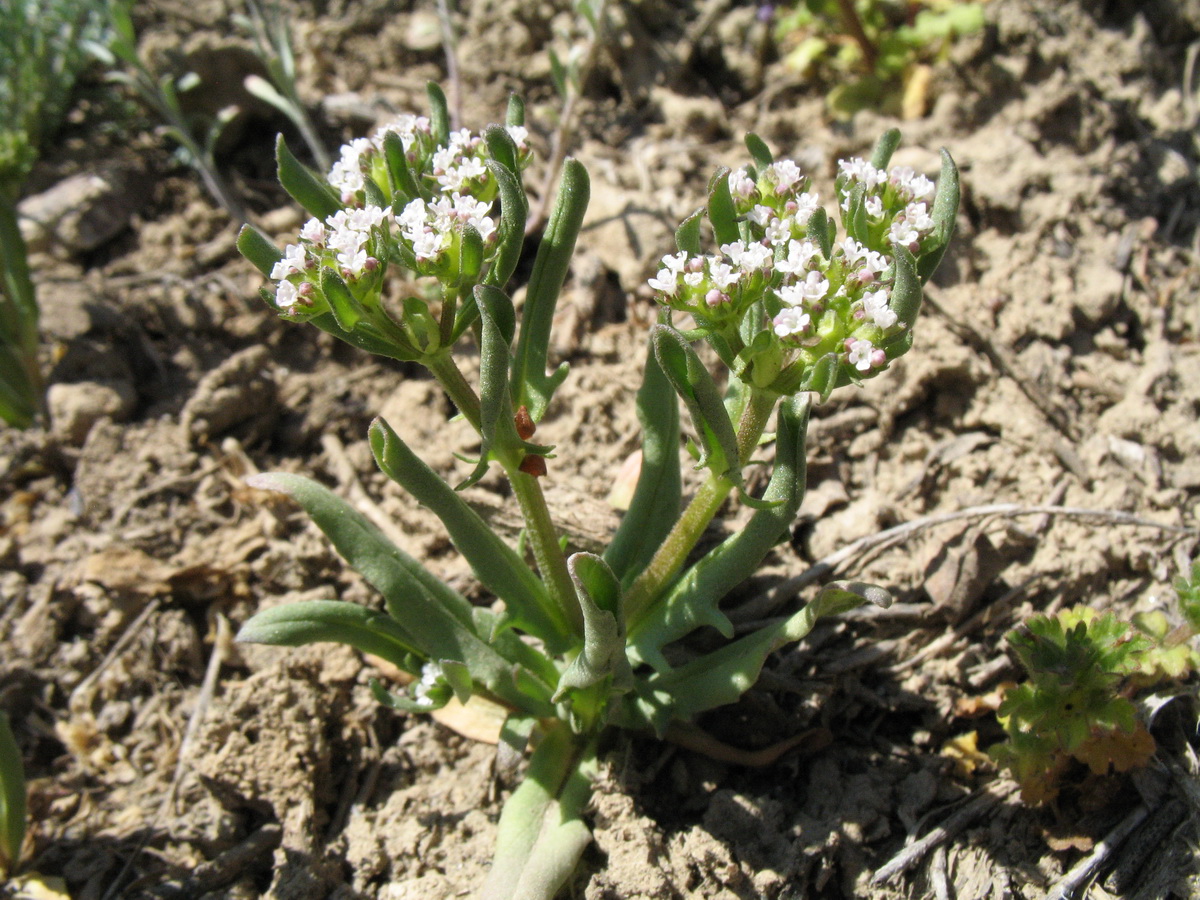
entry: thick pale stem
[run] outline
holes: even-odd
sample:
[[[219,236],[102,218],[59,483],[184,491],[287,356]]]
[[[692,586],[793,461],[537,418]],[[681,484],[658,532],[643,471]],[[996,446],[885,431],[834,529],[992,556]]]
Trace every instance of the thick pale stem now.
[[[449,352],[443,351],[424,361],[427,367],[441,385],[464,418],[479,432],[481,428],[481,405],[478,397],[458,368]]]
[[[627,622],[634,623],[661,594],[664,588],[678,573],[733,487],[733,482],[724,477],[710,473],[644,571],[635,579],[625,598]],[[737,429],[737,440],[740,465],[746,465],[756,447],[778,398],[775,393],[755,389],[742,412]]]
[[[539,571],[552,597],[562,611],[574,634],[583,636],[582,615],[574,585],[567,568],[566,558],[558,539],[538,478],[519,470],[506,468],[526,525],[527,535]]]

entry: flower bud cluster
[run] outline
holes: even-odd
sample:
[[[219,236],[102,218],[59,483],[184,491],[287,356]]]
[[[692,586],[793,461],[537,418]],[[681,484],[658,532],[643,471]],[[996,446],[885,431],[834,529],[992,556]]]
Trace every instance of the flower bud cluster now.
[[[833,352],[859,378],[885,366],[888,358],[883,346],[913,324],[901,321],[890,305],[893,282],[892,245],[900,244],[915,254],[934,227],[927,206],[933,191],[932,181],[905,168],[882,171],[859,159],[841,161],[837,189],[843,210],[848,209],[854,185],[863,184],[870,230],[864,241],[848,236],[823,250],[820,236],[807,228],[820,203],[817,194],[809,190],[810,181],[792,160],[778,160],[757,173],[746,167],[730,174],[728,183],[742,239],[721,245],[719,254],[691,255],[683,251],[662,257],[661,269],[648,282],[661,304],[691,315],[701,329],[731,336],[759,301],[767,313],[760,327],[769,328],[784,364],[810,365]]]
[[[855,186],[862,185],[864,189],[864,208],[872,238],[885,239],[890,244],[905,246],[913,254],[919,253],[921,241],[933,231],[934,225],[930,209],[936,186],[930,179],[907,166],[899,166],[886,171],[875,167],[859,157],[846,160],[838,160],[839,172],[837,183],[843,213],[849,212],[852,192]]]
[[[323,222],[315,218],[309,219],[300,231],[298,244],[289,244],[282,259],[275,264],[270,277],[278,282],[275,295],[276,306],[294,316],[304,308],[323,312],[323,301],[320,296],[319,281],[322,266],[334,270],[348,283],[375,282],[381,274],[382,266],[381,260],[386,259],[392,241],[391,230],[394,217],[391,208],[368,205],[360,208],[338,211]]]
[[[481,137],[463,129],[450,134],[446,146],[437,146],[428,117],[405,115],[377,130],[371,137],[355,139],[344,145],[327,178],[346,207],[323,220],[311,218],[300,231],[298,244],[290,244],[270,275],[276,281],[275,304],[288,315],[324,312],[326,306],[319,289],[322,266],[334,270],[358,294],[367,295],[381,283],[385,264],[392,261],[421,275],[453,278],[453,258],[468,225],[480,234],[486,250],[494,247],[498,239],[496,223],[491,214],[498,187],[485,162],[487,152]],[[408,197],[391,182],[384,143],[390,133],[398,136],[406,162],[422,196]],[[524,126],[508,126],[507,131],[517,146],[519,163],[527,162],[531,153]],[[377,206],[368,197],[391,196],[396,206]]]

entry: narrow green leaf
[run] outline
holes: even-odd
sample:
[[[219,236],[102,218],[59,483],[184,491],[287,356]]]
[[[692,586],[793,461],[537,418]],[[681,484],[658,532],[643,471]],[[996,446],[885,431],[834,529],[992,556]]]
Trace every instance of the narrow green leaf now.
[[[625,654],[626,634],[621,597],[621,585],[612,571],[600,557],[587,553],[576,553],[568,559],[568,569],[575,586],[583,616],[584,642],[582,649],[563,673],[553,700],[558,703],[570,690],[584,690],[608,678],[612,678],[612,692],[625,692],[633,686],[633,674]]]
[[[396,330],[386,335],[382,334],[369,323],[362,321],[352,333],[342,328],[332,311],[313,316],[307,320],[318,328],[351,345],[371,353],[402,361],[420,361],[424,355]],[[268,294],[264,301],[273,306]]]
[[[327,185],[296,159],[288,147],[282,135],[278,135],[276,144],[277,175],[281,184],[291,197],[313,216],[323,221],[342,208],[340,200]]]
[[[474,226],[468,224],[463,228],[460,246],[458,284],[474,284],[478,279],[484,262],[484,249],[482,237]]]
[[[931,215],[935,224],[931,249],[922,254],[918,264],[918,272],[923,284],[930,279],[939,265],[953,234],[960,198],[960,182],[958,169],[948,151],[943,148],[941,152],[941,169]]]
[[[485,280],[487,284],[503,289],[515,270],[523,250],[525,226],[528,214],[528,203],[519,176],[494,159],[487,162],[488,168],[496,179],[501,206],[496,253]]]
[[[422,192],[412,173],[400,136],[395,131],[387,131],[384,137],[384,154],[392,184],[393,190],[401,193],[406,202],[422,197]],[[397,208],[393,211],[398,215],[402,210]]]
[[[728,538],[691,567],[674,585],[664,600],[652,606],[643,620],[630,622],[630,643],[638,659],[664,672],[668,667],[661,648],[706,624],[715,628],[728,638],[733,636],[733,626],[718,605],[736,587],[754,574],[767,554],[787,533],[803,500],[806,488],[806,433],[812,403],[804,394],[781,403],[777,417],[776,458],[774,471],[763,497],[770,505],[755,512],[748,524]]]
[[[513,625],[542,639],[553,653],[563,652],[569,648],[571,631],[561,612],[551,600],[545,587],[524,561],[488,527],[481,517],[464,502],[458,494],[412,452],[386,422],[378,418],[372,423],[369,434],[372,450],[381,470],[437,515],[447,530],[453,543],[466,559],[483,586],[504,600]]]
[[[717,244],[722,245],[739,240],[740,235],[737,223],[735,210],[728,183],[730,171],[727,167],[721,167],[710,184],[707,211]]]
[[[507,107],[505,124],[512,126],[523,126],[525,121],[525,104],[522,96],[515,93],[509,95]]]
[[[590,194],[590,184],[586,169],[577,160],[567,159],[564,163],[556,201],[535,260],[527,291],[512,374],[512,389],[514,393],[514,407],[526,406],[535,422],[540,420],[554,392],[566,376],[569,368],[565,362],[550,376],[546,371],[552,319],[586,210]]]
[[[833,237],[831,225],[827,214],[823,208],[818,207],[811,216],[807,224],[806,233],[807,238],[815,243],[820,249],[827,261],[831,256],[833,247]]]
[[[481,318],[480,341],[480,424],[481,444],[479,461],[472,473],[455,488],[460,491],[476,483],[487,471],[492,449],[496,442],[498,429],[502,429],[505,442],[510,446],[517,442],[508,382],[510,359],[509,349],[515,327],[515,312],[511,300],[500,289],[486,285],[478,285],[475,290],[476,305]]]
[[[478,613],[468,601],[387,539],[380,530],[354,508],[324,486],[302,476],[283,473],[265,473],[246,479],[252,487],[284,493],[300,504],[347,562],[383,595],[390,620],[396,624],[390,632],[402,636],[407,646],[427,658],[463,661],[477,681],[499,696],[521,705],[512,678],[513,663],[529,666],[545,683],[530,699],[542,703],[550,696],[547,666],[530,659],[523,646],[516,654],[510,642],[490,642],[491,619],[482,619],[485,630],[480,631]]]
[[[644,568],[672,528],[680,513],[682,488],[679,449],[680,425],[677,399],[655,356],[652,345],[648,350],[642,386],[637,394],[637,416],[642,429],[642,461],[636,488],[628,510],[604,554],[605,561],[624,584],[630,583]]]
[[[683,251],[692,256],[697,256],[702,253],[701,236],[700,228],[705,214],[705,209],[700,209],[691,214],[680,224],[675,233],[675,239],[678,250]]]
[[[350,333],[354,332],[358,324],[368,313],[338,273],[327,266],[321,266],[320,271],[320,287],[330,306],[331,311],[339,327],[344,331]]]
[[[437,83],[431,81],[426,83],[426,91],[430,109],[431,134],[437,147],[445,147],[449,144],[450,120],[447,101],[444,93]]]
[[[659,323],[651,329],[651,339],[655,355],[664,374],[681,398],[690,415],[701,442],[701,457],[696,468],[707,467],[716,475],[723,475],[736,485],[740,485],[741,479],[735,430],[725,409],[720,392],[708,371],[688,342],[677,331]]]
[[[745,136],[745,144],[760,174],[774,162],[773,155],[765,142],[758,135],[748,132]]]
[[[533,754],[524,780],[505,803],[498,825],[496,847],[491,870],[479,896],[509,900],[552,900],[573,871],[592,836],[581,816],[591,796],[591,779],[595,772],[594,746],[581,747],[564,723],[557,723],[542,739]]]
[[[261,272],[263,276],[269,278],[276,263],[283,258],[283,254],[277,247],[262,231],[251,225],[243,225],[239,232],[236,244],[239,252]]]
[[[894,128],[885,132],[879,139],[874,149],[870,162],[877,169],[886,170],[893,154],[901,142],[901,132]]]
[[[895,278],[891,296],[890,304],[898,319],[907,329],[911,330],[915,323],[919,313],[923,295],[922,282],[918,274],[916,263],[912,255],[904,246],[894,246],[894,264]]]
[[[354,603],[330,600],[326,601],[305,601],[280,605],[258,613],[243,625],[236,638],[238,642],[296,647],[319,642],[331,642],[347,644],[362,652],[377,656],[401,668],[411,669],[413,656],[423,657],[427,652],[416,646],[402,625],[386,613],[369,609]]]
[[[867,241],[869,234],[869,225],[865,209],[866,189],[864,184],[855,184],[849,198],[848,210],[843,213],[843,221],[847,234],[864,245]]]
[[[11,727],[7,713],[0,711],[0,874],[11,874],[19,863],[26,825],[26,786],[22,756]]]
[[[798,612],[783,621],[750,634],[713,652],[705,654],[670,672],[654,674],[639,683],[637,696],[628,694],[615,721],[625,727],[652,727],[661,736],[672,719],[689,721],[701,712],[732,703],[757,682],[763,665],[770,654],[784,645],[798,641],[809,633],[819,617],[846,612],[866,601],[865,591],[850,591],[844,585],[831,591],[823,591]]]
[[[516,175],[520,171],[517,159],[518,152],[515,142],[505,127],[493,124],[487,127],[483,136],[490,158],[508,170],[510,174]]]

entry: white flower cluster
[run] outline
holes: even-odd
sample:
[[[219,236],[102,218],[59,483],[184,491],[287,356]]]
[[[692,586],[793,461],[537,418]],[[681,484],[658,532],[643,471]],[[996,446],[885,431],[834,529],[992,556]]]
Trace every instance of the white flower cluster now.
[[[455,232],[466,225],[474,226],[486,244],[493,242],[496,236],[496,225],[489,215],[491,204],[454,192],[428,203],[419,198],[411,201],[397,218],[401,236],[412,248],[414,255],[419,262],[433,261],[451,246]]]
[[[839,160],[839,181],[846,179],[841,206],[844,211],[849,211],[851,185],[860,184],[865,187],[864,208],[873,225],[887,221],[886,235],[889,242],[903,246],[915,254],[919,251],[921,241],[933,231],[934,223],[929,209],[935,192],[935,185],[930,179],[906,166],[899,166],[887,171],[877,168],[861,158]]]
[[[831,353],[862,374],[887,364],[885,345],[910,323],[901,322],[891,303],[893,260],[884,250],[898,245],[919,254],[921,241],[935,228],[929,209],[935,184],[906,166],[883,171],[860,158],[839,161],[838,194],[846,211],[854,185],[863,185],[867,231],[831,244],[829,255],[822,251],[820,231],[808,233],[820,200],[799,167],[791,160],[778,160],[758,171],[745,167],[729,174],[728,186],[743,239],[721,245],[719,254],[689,255],[686,251],[664,256],[657,274],[648,282],[662,304],[691,314],[701,327],[723,332],[728,340],[741,344],[735,334],[744,314],[761,301],[769,313],[769,330],[796,365],[808,365]]]
[[[430,120],[426,117],[406,114],[376,130],[372,137],[355,139],[342,146],[339,160],[333,164],[327,180],[339,192],[343,202],[351,203],[358,192],[365,188],[365,164],[372,156],[383,152],[385,136],[389,133],[395,133],[400,139],[403,148],[412,161],[416,160],[415,151],[421,138],[429,139],[431,131]]]
[[[430,694],[437,687],[445,683],[445,678],[441,665],[435,662],[428,662],[423,665],[421,672],[421,678],[412,686],[412,696],[415,701],[422,704],[429,704],[437,701]]]
[[[300,243],[287,245],[284,257],[276,263],[270,277],[278,282],[275,297],[276,305],[281,309],[294,312],[296,307],[310,305],[317,271],[322,264],[334,269],[347,281],[356,280],[378,269],[379,261],[371,252],[373,241],[378,242],[388,230],[393,217],[391,209],[367,205],[363,208],[338,211],[323,222],[315,218],[310,218],[300,230]]]

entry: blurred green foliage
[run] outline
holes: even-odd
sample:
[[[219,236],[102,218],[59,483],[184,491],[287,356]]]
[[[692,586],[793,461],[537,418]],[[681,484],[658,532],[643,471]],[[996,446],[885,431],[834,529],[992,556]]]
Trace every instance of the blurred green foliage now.
[[[85,45],[105,42],[114,0],[0,0],[0,419],[16,427],[29,427],[43,408],[43,381],[37,365],[38,308],[26,258],[27,252],[17,224],[15,208],[24,183],[44,144],[56,133],[68,111],[75,80],[92,59]]]
[[[837,117],[846,118],[868,107],[912,119],[924,115],[931,65],[945,59],[955,39],[982,29],[984,22],[982,3],[959,0],[799,0],[791,10],[779,13],[774,32],[788,69],[833,85],[827,96],[828,108]]]

